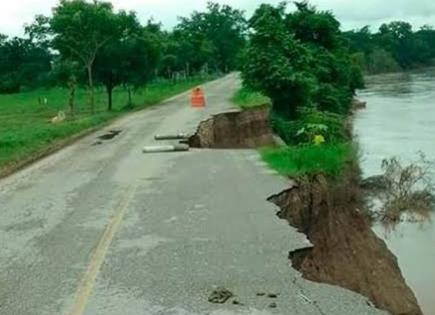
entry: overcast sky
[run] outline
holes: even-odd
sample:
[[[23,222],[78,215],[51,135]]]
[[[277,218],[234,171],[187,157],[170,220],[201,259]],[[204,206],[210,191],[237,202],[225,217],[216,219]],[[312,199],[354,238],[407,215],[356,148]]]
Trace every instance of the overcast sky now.
[[[332,10],[341,22],[344,30],[372,24],[374,30],[383,22],[394,20],[405,20],[411,22],[416,28],[426,24],[435,25],[435,0],[311,0],[311,3],[324,10]],[[178,16],[186,16],[194,10],[203,10],[208,0],[111,0],[117,9],[135,10],[144,22],[151,17],[163,23],[166,28],[170,28],[176,24]],[[50,14],[52,8],[58,0],[0,0],[0,33],[11,35],[22,35],[24,24],[31,22],[36,14]],[[277,4],[283,0],[214,0],[216,2],[229,4],[236,8],[245,10],[249,16],[261,2]]]

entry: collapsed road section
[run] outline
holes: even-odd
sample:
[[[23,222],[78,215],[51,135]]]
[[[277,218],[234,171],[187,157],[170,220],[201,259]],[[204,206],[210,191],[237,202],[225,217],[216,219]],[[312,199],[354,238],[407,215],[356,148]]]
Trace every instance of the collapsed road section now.
[[[272,145],[274,142],[272,131],[268,123],[269,108],[265,106],[257,108],[242,111],[223,113],[212,116],[211,118],[200,123],[196,133],[189,140],[190,147],[201,148],[226,148],[230,149],[239,148],[255,148],[268,145]]]
[[[298,179],[299,184],[268,199],[280,207],[279,217],[286,220],[299,231],[305,234],[314,246],[293,251],[289,255],[294,268],[300,271],[306,279],[339,286],[361,294],[369,298],[376,307],[396,315],[422,315],[414,294],[405,282],[395,257],[380,238],[372,231],[370,223],[360,211],[362,205],[357,165],[346,165],[350,169],[344,171],[339,181],[333,181],[322,175],[316,175]],[[209,148],[251,148],[274,144],[274,138],[268,124],[268,110],[264,107],[247,111],[218,114],[201,123],[196,134],[189,139],[190,146]]]

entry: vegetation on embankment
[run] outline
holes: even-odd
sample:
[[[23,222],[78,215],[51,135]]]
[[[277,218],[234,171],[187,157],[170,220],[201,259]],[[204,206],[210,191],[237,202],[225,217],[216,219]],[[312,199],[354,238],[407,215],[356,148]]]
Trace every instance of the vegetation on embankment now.
[[[264,161],[281,174],[292,178],[310,174],[322,173],[335,178],[340,175],[346,162],[352,155],[352,149],[351,144],[343,143],[338,144],[318,145],[292,146],[277,148],[267,148],[260,151]]]
[[[126,91],[120,88],[114,91],[113,100],[113,110],[109,112],[105,111],[107,96],[104,90],[98,90],[95,96],[95,113],[91,114],[87,105],[87,91],[83,89],[77,90],[77,107],[74,117],[70,117],[64,122],[56,124],[51,123],[51,119],[56,116],[58,112],[66,109],[68,94],[66,90],[61,88],[41,89],[16,94],[0,95],[0,176],[3,169],[22,161],[49,149],[59,141],[78,134],[88,129],[100,126],[115,118],[123,115],[133,110],[139,110],[158,103],[168,98],[206,81],[214,77],[200,77],[175,83],[163,80],[150,83],[147,87],[139,89],[132,96],[134,108],[126,107],[129,99]]]
[[[270,104],[270,99],[265,96],[259,92],[257,92],[245,87],[243,87],[237,91],[232,98],[232,102],[237,105],[243,109],[246,109],[261,106]]]
[[[291,177],[296,177],[313,174],[322,173],[330,177],[335,178],[339,177],[344,166],[348,161],[356,158],[356,150],[352,144],[345,126],[344,117],[341,115],[318,111],[311,109],[304,109],[299,112],[298,119],[292,120],[286,120],[276,115],[270,115],[268,119],[273,129],[279,133],[281,137],[287,145],[279,147],[267,147],[260,149],[263,160],[273,169],[283,175]],[[241,94],[244,100],[243,107],[245,110],[259,107],[259,99],[266,99],[260,93],[252,91],[243,87],[242,89],[235,93],[233,100],[237,100]]]
[[[340,24],[331,12],[320,11],[306,2],[295,2],[296,10],[289,13],[284,3],[277,6],[264,4],[259,7],[249,22],[253,31],[250,35],[247,47],[243,57],[242,75],[244,87],[235,97],[236,102],[244,107],[255,106],[263,95],[270,100],[271,106],[270,122],[275,133],[279,135],[289,147],[282,148],[270,148],[262,150],[262,156],[273,168],[286,175],[296,176],[320,172],[337,177],[344,163],[349,157],[352,151],[349,136],[345,129],[345,117],[349,114],[352,99],[356,89],[364,86],[363,78],[358,65],[353,62],[340,28]]]

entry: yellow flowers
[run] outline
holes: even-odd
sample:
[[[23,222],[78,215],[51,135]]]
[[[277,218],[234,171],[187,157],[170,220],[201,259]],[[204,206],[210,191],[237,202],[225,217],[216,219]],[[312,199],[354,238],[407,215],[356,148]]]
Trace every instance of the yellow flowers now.
[[[326,141],[323,135],[315,135],[313,141],[313,143],[317,146],[319,146],[325,143]]]

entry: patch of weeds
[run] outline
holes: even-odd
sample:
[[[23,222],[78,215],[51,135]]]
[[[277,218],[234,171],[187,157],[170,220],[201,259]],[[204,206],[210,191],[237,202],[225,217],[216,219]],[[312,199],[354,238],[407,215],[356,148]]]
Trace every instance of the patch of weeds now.
[[[291,146],[276,148],[265,148],[260,151],[263,160],[269,164],[271,168],[283,175],[293,177],[312,174],[321,173],[334,177],[337,177],[343,169],[345,164],[351,157],[354,150],[351,144],[347,143],[338,143],[340,144],[313,145]]]
[[[307,108],[299,110],[297,119],[293,120],[287,120],[276,114],[272,113],[270,119],[273,130],[289,145],[294,145],[312,143],[315,136],[320,135],[324,138],[327,143],[334,143],[346,141],[350,138],[346,133],[345,128],[344,117],[340,115],[326,112],[321,112],[314,109]]]
[[[258,92],[253,91],[248,88],[244,87],[242,88],[236,92],[232,99],[233,103],[234,103],[240,107],[245,108],[249,108],[256,107],[268,104],[270,104],[270,99],[262,94]]]

